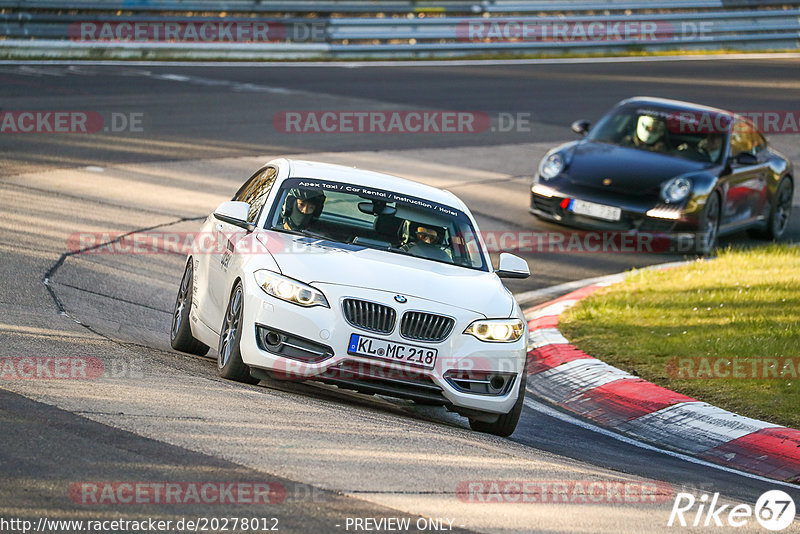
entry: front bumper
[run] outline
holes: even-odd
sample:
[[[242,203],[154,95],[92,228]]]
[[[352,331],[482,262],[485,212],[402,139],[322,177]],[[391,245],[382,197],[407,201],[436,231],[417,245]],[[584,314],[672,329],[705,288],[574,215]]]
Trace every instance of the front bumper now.
[[[449,405],[455,408],[500,414],[508,413],[516,402],[519,378],[524,369],[527,349],[527,330],[518,341],[511,343],[496,343],[482,342],[471,335],[462,333],[471,322],[484,317],[471,312],[432,301],[411,297],[402,305],[394,301],[395,293],[331,284],[313,284],[325,294],[331,307],[303,308],[266,295],[252,279],[245,283],[244,319],[240,347],[244,363],[253,368],[267,371],[286,378],[323,380],[354,389]],[[353,333],[403,344],[434,348],[439,352],[432,369],[370,357],[348,354],[349,339]],[[341,304],[343,298],[356,298],[389,306],[397,310],[397,322],[392,332],[384,335],[363,330],[348,324],[344,317]],[[447,338],[440,342],[411,341],[400,336],[399,327],[401,314],[412,309],[453,317],[455,325]],[[259,343],[257,328],[265,328],[283,335],[292,346],[305,345],[311,358],[303,358],[303,348],[290,350],[284,354],[265,346],[263,337]],[[508,377],[508,383],[494,391],[471,390],[464,378],[500,375]]]
[[[668,206],[648,198],[625,198],[606,193],[602,194],[585,190],[575,191],[548,185],[534,184],[531,188],[529,212],[538,217],[558,224],[584,230],[614,233],[634,233],[648,236],[648,239],[639,239],[636,243],[643,243],[641,250],[630,250],[637,252],[669,252],[678,253],[690,251],[698,235],[698,222],[695,210],[682,206]],[[612,221],[575,213],[569,209],[570,201],[576,199],[621,208],[620,220]]]

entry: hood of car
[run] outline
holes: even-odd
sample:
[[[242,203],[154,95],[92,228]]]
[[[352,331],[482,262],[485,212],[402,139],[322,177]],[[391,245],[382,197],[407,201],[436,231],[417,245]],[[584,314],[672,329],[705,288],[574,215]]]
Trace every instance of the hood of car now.
[[[640,149],[619,146],[587,140],[576,145],[566,172],[570,181],[578,185],[600,189],[605,191],[630,195],[643,195],[658,194],[661,183],[670,178],[703,169],[707,164],[682,159]]]
[[[282,274],[306,283],[318,283],[365,288],[427,300],[460,308],[491,317],[508,317],[513,309],[513,298],[494,273],[476,270],[364,247],[294,236],[286,234],[279,234],[290,246],[272,254]]]

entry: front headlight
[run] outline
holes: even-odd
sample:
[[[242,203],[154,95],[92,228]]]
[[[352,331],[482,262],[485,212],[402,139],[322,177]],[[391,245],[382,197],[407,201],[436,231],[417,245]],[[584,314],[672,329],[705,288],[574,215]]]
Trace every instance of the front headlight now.
[[[488,320],[479,320],[475,321],[468,326],[464,333],[472,335],[482,341],[491,342],[514,342],[520,339],[524,332],[524,323],[519,319],[490,319]]]
[[[661,196],[664,201],[671,204],[679,203],[686,199],[691,191],[692,183],[688,178],[682,177],[677,177],[667,181],[662,184],[661,192]]]
[[[289,278],[267,270],[259,270],[254,273],[256,281],[262,289],[268,294],[276,298],[298,305],[306,307],[321,306],[330,307],[323,293],[316,289],[310,286]]]
[[[565,164],[563,157],[558,153],[553,153],[543,159],[540,164],[539,170],[539,174],[544,180],[549,180],[555,177],[563,171]]]

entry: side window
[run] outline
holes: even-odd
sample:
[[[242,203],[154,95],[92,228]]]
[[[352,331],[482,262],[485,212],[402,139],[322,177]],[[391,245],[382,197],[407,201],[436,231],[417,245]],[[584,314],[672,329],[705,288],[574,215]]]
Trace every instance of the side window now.
[[[764,152],[767,148],[767,142],[761,133],[755,131],[753,136],[754,140],[754,144],[755,154],[758,155]]]
[[[250,210],[248,216],[248,222],[255,223],[262,208],[269,194],[277,176],[277,170],[273,167],[268,167],[258,172],[243,185],[233,198],[233,200],[247,202],[250,206]]]
[[[730,155],[734,157],[743,152],[754,154],[753,137],[753,132],[751,127],[746,123],[742,121],[736,121],[733,127],[730,139]]]

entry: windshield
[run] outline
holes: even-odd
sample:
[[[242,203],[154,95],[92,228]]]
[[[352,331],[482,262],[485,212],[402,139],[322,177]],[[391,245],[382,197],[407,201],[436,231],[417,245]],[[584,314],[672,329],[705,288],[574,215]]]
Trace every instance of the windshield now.
[[[674,157],[711,164],[718,164],[723,156],[730,119],[724,115],[702,112],[647,108],[637,106],[621,107],[607,115],[592,129],[587,138],[591,140],[658,153]]]
[[[474,229],[467,215],[458,209],[408,195],[351,184],[310,179],[287,179],[282,185],[267,223],[268,228],[277,231],[300,234],[314,238],[421,258],[428,260],[480,270],[488,270]]]

